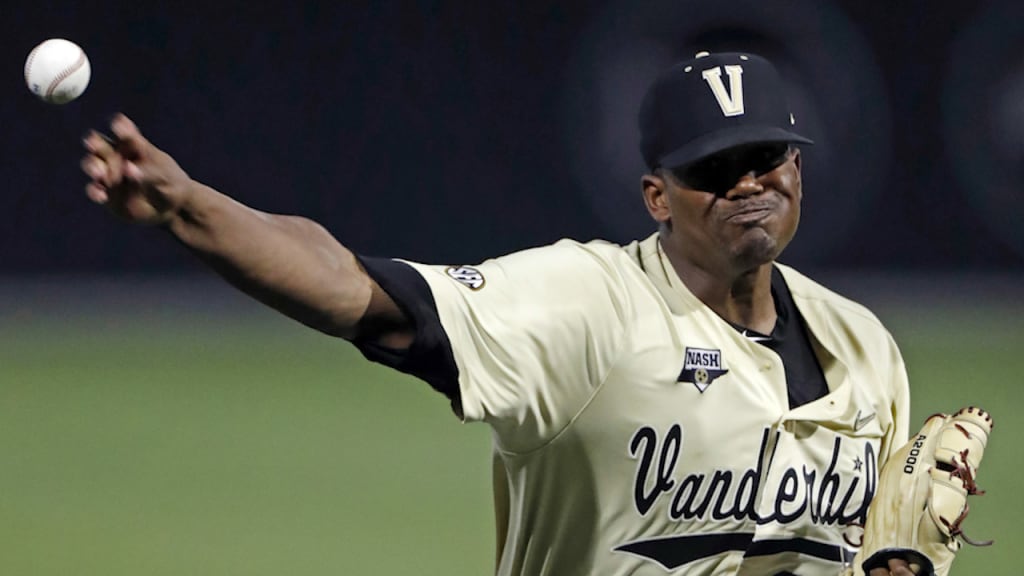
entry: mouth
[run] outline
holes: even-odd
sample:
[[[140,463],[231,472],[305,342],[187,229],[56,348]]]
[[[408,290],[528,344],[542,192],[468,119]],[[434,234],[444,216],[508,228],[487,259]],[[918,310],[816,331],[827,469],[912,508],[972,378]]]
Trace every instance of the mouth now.
[[[731,223],[741,225],[751,225],[756,224],[766,219],[775,213],[776,207],[774,204],[759,203],[759,204],[744,205],[726,216],[725,221]]]

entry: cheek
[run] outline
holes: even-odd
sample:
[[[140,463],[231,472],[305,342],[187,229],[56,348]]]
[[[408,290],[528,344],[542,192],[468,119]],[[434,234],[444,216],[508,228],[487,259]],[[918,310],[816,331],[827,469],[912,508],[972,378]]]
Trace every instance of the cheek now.
[[[799,202],[802,195],[802,179],[800,170],[794,163],[790,162],[784,166],[785,169],[780,171],[779,176],[779,183],[780,189],[786,191],[793,196],[795,201]]]
[[[801,193],[798,186],[794,194],[791,199],[789,208],[784,226],[781,232],[782,239],[786,245],[791,241],[796,234],[799,224],[801,216]]]
[[[795,234],[799,224],[801,216],[801,205],[798,198],[793,203],[792,209],[791,207],[787,236],[791,239]]]
[[[783,235],[787,241],[794,235],[801,216],[802,192],[802,183],[799,168],[789,164],[786,169],[779,174],[778,189],[782,196],[788,200],[788,206],[785,214]]]
[[[690,194],[678,194],[671,199],[670,212],[671,219],[681,224],[686,223],[692,224],[702,219],[708,211],[710,207],[710,203],[699,196],[700,192]]]
[[[788,166],[786,170],[782,171],[779,175],[776,185],[777,189],[781,195],[789,201],[789,212],[793,220],[799,220],[802,197],[802,181],[800,171],[794,166]]]

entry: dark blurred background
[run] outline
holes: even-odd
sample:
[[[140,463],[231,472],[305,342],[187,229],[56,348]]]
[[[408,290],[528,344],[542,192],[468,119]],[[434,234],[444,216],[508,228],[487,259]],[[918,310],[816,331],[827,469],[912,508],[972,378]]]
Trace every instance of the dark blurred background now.
[[[195,177],[259,209],[305,215],[322,222],[346,244],[364,253],[443,263],[469,262],[566,237],[628,241],[653,230],[639,199],[640,161],[634,115],[644,87],[658,70],[699,50],[750,50],[772,57],[789,81],[798,128],[818,142],[805,150],[805,211],[801,231],[783,260],[812,271],[897,271],[986,274],[1024,271],[1024,205],[1020,188],[1024,159],[1024,5],[1012,0],[868,2],[853,0],[738,0],[726,3],[614,0],[599,2],[292,2],[151,4],[114,0],[103,3],[7,3],[2,108],[0,224],[0,274],[193,272],[200,266],[164,234],[123,225],[86,202],[79,139],[89,127],[104,128],[112,113],[123,110]],[[25,56],[37,43],[49,37],[67,37],[83,46],[91,60],[93,79],[84,97],[63,107],[46,105],[27,92],[21,74]]]
[[[784,260],[871,307],[899,341],[912,383],[912,428],[930,414],[974,403],[992,410],[999,423],[978,481],[991,495],[972,500],[969,530],[975,538],[1000,540],[993,548],[962,550],[957,574],[1019,574],[1014,541],[1024,509],[1015,487],[1024,470],[1016,451],[1024,434],[1024,399],[1017,387],[1024,369],[1024,201],[1024,4],[1018,0],[928,1],[803,0],[514,2],[154,2],[0,2],[5,41],[0,56],[0,374],[0,574],[104,576],[402,574],[466,576],[492,572],[494,550],[489,429],[457,422],[443,397],[409,377],[363,361],[353,347],[305,329],[232,291],[161,231],[124,225],[85,200],[80,137],[123,110],[195,177],[259,209],[310,216],[359,252],[439,263],[468,263],[564,237],[629,241],[654,229],[641,204],[635,113],[643,90],[659,69],[701,50],[747,50],[769,55],[786,76],[799,130],[817,141],[804,150],[804,221]],[[21,73],[29,50],[50,36],[79,42],[91,59],[93,81],[83,97],[63,107],[44,105],[26,89]]]

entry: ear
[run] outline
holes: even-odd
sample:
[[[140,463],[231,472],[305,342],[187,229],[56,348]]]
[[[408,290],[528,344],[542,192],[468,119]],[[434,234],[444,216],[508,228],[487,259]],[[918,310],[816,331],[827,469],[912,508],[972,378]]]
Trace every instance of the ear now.
[[[641,177],[642,193],[646,208],[654,220],[660,224],[669,221],[671,216],[668,202],[667,187],[668,184],[663,177],[655,174],[647,174]]]
[[[796,186],[800,191],[800,195],[802,198],[802,158],[800,149],[796,148],[794,152],[794,156],[793,161],[795,169]]]

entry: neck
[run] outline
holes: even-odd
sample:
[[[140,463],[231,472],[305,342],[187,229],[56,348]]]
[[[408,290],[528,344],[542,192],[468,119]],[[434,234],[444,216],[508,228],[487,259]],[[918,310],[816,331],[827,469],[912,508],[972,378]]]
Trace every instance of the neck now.
[[[765,334],[771,333],[777,317],[774,301],[771,292],[772,263],[768,262],[752,268],[734,269],[719,269],[696,262],[686,257],[667,242],[661,242],[662,248],[678,276],[690,291],[703,303],[722,318],[732,323]]]

